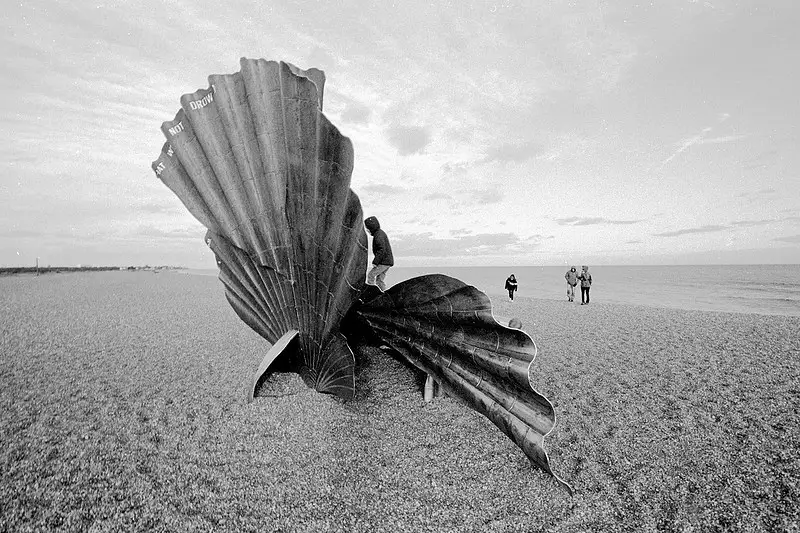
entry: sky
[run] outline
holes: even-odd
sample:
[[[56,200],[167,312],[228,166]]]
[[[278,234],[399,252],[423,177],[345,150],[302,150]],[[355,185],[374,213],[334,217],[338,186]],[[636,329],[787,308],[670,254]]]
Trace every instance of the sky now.
[[[615,265],[800,263],[800,1],[779,1],[465,1],[342,2],[312,1],[32,1],[6,5],[0,17],[0,266],[55,265],[174,265],[214,269],[216,261],[202,239],[206,231],[150,169],[165,140],[159,126],[176,115],[181,95],[208,86],[208,75],[238,72],[240,57],[281,60],[326,71],[324,113],[354,143],[355,163],[351,184],[367,216],[376,215],[391,239],[397,265]]]

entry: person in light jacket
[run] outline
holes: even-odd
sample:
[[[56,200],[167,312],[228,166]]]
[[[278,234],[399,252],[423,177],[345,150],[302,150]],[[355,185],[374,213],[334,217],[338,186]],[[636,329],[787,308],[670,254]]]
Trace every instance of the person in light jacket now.
[[[578,274],[575,266],[573,266],[566,272],[565,277],[567,284],[567,295],[569,303],[574,301],[575,287],[578,282]]]
[[[581,282],[581,287],[582,305],[589,305],[589,293],[592,283],[592,275],[588,272],[589,268],[588,266],[582,266],[582,271],[578,278]]]
[[[382,291],[386,290],[384,279],[389,268],[394,265],[394,261],[391,246],[387,234],[381,228],[378,220],[375,216],[371,216],[364,220],[365,226],[373,238],[372,247],[374,258],[372,262],[373,266],[371,270],[367,273],[367,284],[375,285]]]

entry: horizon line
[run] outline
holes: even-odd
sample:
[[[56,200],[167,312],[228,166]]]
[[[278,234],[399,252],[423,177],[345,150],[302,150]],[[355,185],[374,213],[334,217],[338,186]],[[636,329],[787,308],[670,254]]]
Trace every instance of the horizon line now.
[[[624,264],[593,263],[586,266],[603,267],[641,267],[650,266],[655,267],[704,266],[800,266],[800,263],[702,263],[638,264],[634,263]],[[106,265],[80,264],[78,265],[39,265],[38,269],[73,268],[161,268],[184,269],[194,269],[217,270],[217,267],[175,265],[165,264],[142,264]],[[564,267],[568,264],[490,264],[474,265],[452,264],[433,265],[429,264],[411,265],[395,265],[391,268],[516,268]],[[37,269],[37,265],[0,265],[0,269],[23,268]],[[576,262],[575,266],[579,266]]]

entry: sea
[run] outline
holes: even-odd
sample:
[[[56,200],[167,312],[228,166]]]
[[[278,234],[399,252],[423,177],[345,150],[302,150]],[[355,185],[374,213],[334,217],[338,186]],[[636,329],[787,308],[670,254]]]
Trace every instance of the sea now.
[[[593,282],[590,295],[592,303],[626,304],[692,310],[791,316],[800,316],[800,265],[672,265],[664,266],[590,266]],[[513,273],[517,279],[519,288],[516,296],[566,301],[566,283],[564,276],[568,268],[563,266],[473,267],[440,266],[434,267],[410,267],[394,266],[387,272],[386,283],[390,286],[420,275],[438,273],[449,275],[478,288],[493,297],[508,295],[504,288],[507,277]],[[216,276],[218,272],[214,269],[187,269],[187,273]],[[576,299],[580,300],[580,289],[576,289]],[[579,273],[582,265],[575,265]]]

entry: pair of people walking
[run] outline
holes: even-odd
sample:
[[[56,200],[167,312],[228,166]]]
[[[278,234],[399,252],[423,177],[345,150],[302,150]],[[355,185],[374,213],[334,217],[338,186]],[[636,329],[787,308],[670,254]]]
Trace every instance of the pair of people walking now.
[[[585,305],[589,304],[589,293],[592,282],[592,277],[589,271],[589,267],[584,265],[580,273],[577,272],[576,267],[572,266],[565,275],[565,277],[567,284],[567,295],[569,303],[574,301],[575,286],[576,287],[579,281],[581,285],[581,295],[582,301],[581,305]]]

